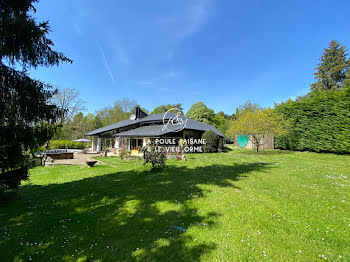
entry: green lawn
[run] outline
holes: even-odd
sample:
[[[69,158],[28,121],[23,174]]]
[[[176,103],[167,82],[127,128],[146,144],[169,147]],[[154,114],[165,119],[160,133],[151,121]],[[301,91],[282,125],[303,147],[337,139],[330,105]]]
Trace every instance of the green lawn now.
[[[256,154],[250,151],[235,149],[226,153],[189,155],[186,162],[171,160],[164,170],[148,171],[141,161],[122,161],[117,157],[99,158],[108,164],[89,168],[85,166],[58,166],[50,168],[40,167],[31,170],[30,183],[20,190],[15,199],[0,202],[0,261],[199,261],[254,261],[258,260],[279,261],[313,261],[317,260],[350,261],[350,156],[342,156],[301,152],[283,152],[273,151]],[[174,228],[167,232],[172,224],[186,229],[185,234]]]

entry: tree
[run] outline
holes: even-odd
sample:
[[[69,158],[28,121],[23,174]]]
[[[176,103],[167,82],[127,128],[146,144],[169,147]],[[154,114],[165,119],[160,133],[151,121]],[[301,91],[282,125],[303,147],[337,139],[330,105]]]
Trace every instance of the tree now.
[[[60,111],[59,120],[61,124],[63,124],[71,120],[74,115],[81,111],[82,111],[86,110],[84,106],[85,102],[79,98],[79,93],[76,89],[72,88],[65,88],[61,89],[58,89],[58,92],[53,96],[52,101]]]
[[[114,106],[115,107],[120,107],[122,111],[126,114],[128,114],[132,113],[135,107],[136,105],[137,107],[137,101],[135,99],[123,98],[120,100],[115,101]]]
[[[185,114],[183,113],[183,109],[181,103],[177,103],[179,104],[172,104],[162,105],[154,109],[150,114],[150,115],[164,113],[171,109],[175,108],[180,110],[181,115]]]
[[[53,42],[47,38],[50,28],[47,22],[37,22],[30,13],[35,11],[33,4],[37,1],[33,0],[22,1],[2,0],[0,4],[0,39],[1,43],[0,50],[0,190],[17,188],[22,180],[27,179],[31,153],[41,144],[48,140],[55,130],[54,124],[58,116],[58,109],[49,102],[55,91],[51,86],[30,78],[26,70],[32,67],[57,65],[62,62],[73,62],[61,53],[52,50]]]
[[[221,112],[216,113],[212,119],[212,125],[216,128],[223,134],[225,135],[228,129],[230,120],[236,119],[235,115],[234,114],[230,116],[230,115],[225,114],[223,111],[219,111]]]
[[[236,120],[232,120],[229,127],[228,134],[233,138],[237,135],[241,134],[246,135],[250,135],[250,139],[253,144],[256,148],[257,154],[260,146],[267,142],[267,135],[281,135],[286,133],[285,128],[287,122],[283,120],[282,116],[277,114],[271,109],[260,109],[254,112],[248,109],[241,112]]]
[[[123,100],[119,100],[115,101],[114,106],[108,106],[98,111],[97,111],[96,115],[100,120],[104,126],[116,123],[117,122],[128,119],[133,112],[134,107],[138,104],[135,100],[131,100],[126,98],[121,99]]]
[[[68,125],[71,126],[71,130],[72,130],[70,139],[78,139],[84,137],[88,132],[99,128],[102,127],[101,122],[100,124],[99,119],[92,114],[90,113],[85,116],[84,116],[82,112],[80,112],[73,117],[73,121]]]
[[[209,124],[212,122],[214,115],[214,110],[210,109],[202,102],[198,102],[194,104],[193,104],[186,114],[186,117],[192,119],[205,123]]]
[[[90,113],[85,116],[84,116],[82,112],[80,112],[74,116],[71,121],[63,125],[58,132],[56,132],[53,138],[53,139],[58,140],[69,140],[78,139],[84,137],[88,132],[99,128],[103,126],[103,125],[98,116],[93,115],[95,114]]]
[[[213,126],[217,129],[223,134],[225,135],[226,132],[228,128],[229,120],[224,117],[223,115],[219,114],[215,114],[213,118],[212,117],[212,122]]]
[[[347,57],[347,49],[338,42],[336,40],[332,40],[329,44],[328,48],[325,48],[323,54],[320,59],[321,62],[318,65],[314,74],[317,81],[316,83],[311,84],[311,90],[320,90],[341,89],[344,81],[348,75],[347,74],[350,65],[350,61]]]
[[[241,113],[244,112],[250,111],[251,112],[255,112],[255,113],[262,109],[259,105],[248,100],[248,101],[244,103],[245,104],[239,106],[236,110],[235,118],[238,118]]]

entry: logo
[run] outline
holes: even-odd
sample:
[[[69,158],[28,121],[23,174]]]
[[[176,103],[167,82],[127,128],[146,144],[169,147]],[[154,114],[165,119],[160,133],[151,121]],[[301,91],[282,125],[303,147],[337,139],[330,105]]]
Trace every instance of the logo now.
[[[163,126],[162,131],[167,130],[173,132],[178,132],[182,131],[185,127],[187,123],[188,119],[186,119],[182,116],[181,115],[182,110],[175,108],[171,108],[173,109],[170,109],[166,112],[165,113],[163,117]],[[169,114],[170,115],[172,116],[169,117]],[[168,116],[169,118],[167,121]],[[175,115],[175,116],[173,115],[174,113]]]

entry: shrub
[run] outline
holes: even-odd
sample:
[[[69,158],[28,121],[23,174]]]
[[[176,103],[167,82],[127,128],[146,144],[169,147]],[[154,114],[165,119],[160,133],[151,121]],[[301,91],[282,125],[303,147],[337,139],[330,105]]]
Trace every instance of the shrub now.
[[[165,166],[166,156],[164,151],[162,150],[158,151],[153,141],[149,146],[143,148],[143,157],[144,161],[143,164],[145,165],[151,162],[152,168],[163,167]]]
[[[204,152],[217,152],[219,147],[220,138],[214,131],[208,130],[204,132],[202,136],[202,139],[205,139],[206,142],[205,143],[203,146]]]
[[[0,198],[1,196],[3,191],[7,189],[17,189],[19,186],[22,180],[27,180],[28,178],[28,168],[29,167],[25,166],[20,168],[11,170],[6,172],[0,173]]]
[[[127,157],[131,155],[129,154],[132,152],[125,150],[121,150],[119,154],[120,159],[123,160]]]
[[[50,149],[84,149],[85,147],[84,143],[80,142],[76,142],[68,140],[51,140],[50,143]]]

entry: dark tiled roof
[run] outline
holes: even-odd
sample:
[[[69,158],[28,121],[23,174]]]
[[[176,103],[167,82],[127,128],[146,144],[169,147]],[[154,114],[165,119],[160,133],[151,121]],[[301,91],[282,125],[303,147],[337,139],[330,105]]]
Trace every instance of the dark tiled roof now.
[[[110,131],[116,129],[140,123],[154,122],[163,121],[164,113],[159,114],[151,115],[146,117],[135,120],[130,120],[130,119],[118,122],[114,124],[103,127],[93,131],[86,134],[89,136],[94,135]],[[224,135],[214,127],[210,125],[191,119],[187,118],[184,116],[180,116],[184,121],[188,120],[187,121],[185,128],[186,129],[198,130],[203,131],[211,130],[218,134],[219,136],[224,137]],[[153,132],[157,133],[162,130],[162,126],[154,125],[156,126],[146,126],[137,128],[117,134],[117,135],[125,133],[123,135],[129,134],[129,136],[135,136],[130,134],[134,131],[135,135],[139,132],[147,132],[147,134],[153,134],[152,137],[157,135],[149,132],[155,131]],[[177,115],[173,113],[167,113],[165,119],[173,118]],[[165,132],[164,134],[170,131]],[[162,134],[157,134],[160,135]]]
[[[167,130],[162,131],[163,125],[154,125],[152,126],[145,126],[137,128],[123,132],[116,134],[113,135],[113,137],[124,136],[136,136],[145,137],[160,136],[166,134],[170,132],[171,131]]]

